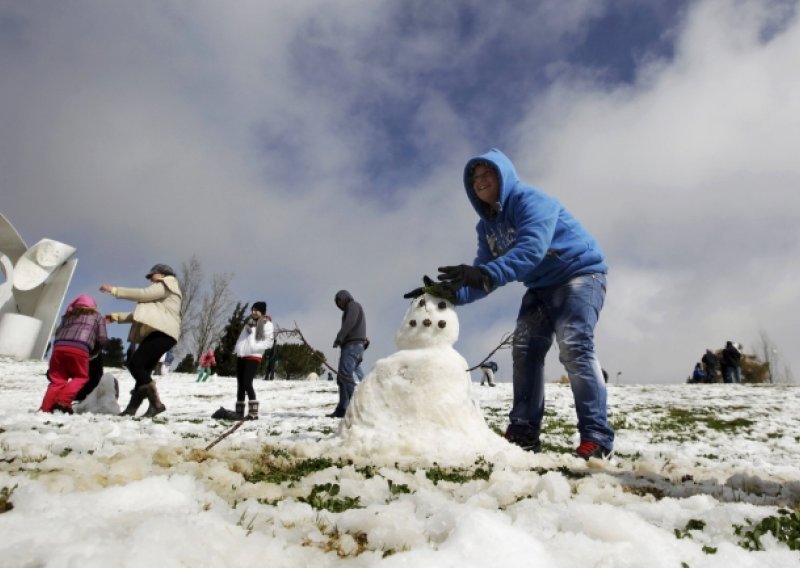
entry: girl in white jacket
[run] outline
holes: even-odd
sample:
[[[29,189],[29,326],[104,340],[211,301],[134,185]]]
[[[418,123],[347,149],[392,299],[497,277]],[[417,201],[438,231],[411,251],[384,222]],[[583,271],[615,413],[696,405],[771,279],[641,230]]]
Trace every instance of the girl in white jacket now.
[[[272,347],[274,340],[274,330],[271,318],[266,312],[267,308],[267,303],[262,301],[253,303],[251,315],[246,320],[234,350],[237,357],[237,390],[236,413],[244,418],[245,404],[245,394],[249,400],[247,419],[258,419],[259,405],[253,385],[254,378],[266,350]]]

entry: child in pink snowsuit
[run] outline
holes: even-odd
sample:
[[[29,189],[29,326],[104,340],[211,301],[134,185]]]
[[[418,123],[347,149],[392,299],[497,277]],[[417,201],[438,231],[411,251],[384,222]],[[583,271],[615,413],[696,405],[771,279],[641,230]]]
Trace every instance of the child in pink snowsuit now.
[[[199,361],[200,371],[198,376],[196,382],[203,382],[211,376],[211,367],[216,365],[215,355],[213,349],[209,349],[200,357]]]
[[[47,376],[50,383],[46,392],[40,409],[45,412],[52,412],[57,409],[72,414],[72,401],[78,392],[89,379],[89,359],[98,354],[107,341],[106,321],[98,311],[94,299],[87,295],[80,295],[69,304],[56,331]]]

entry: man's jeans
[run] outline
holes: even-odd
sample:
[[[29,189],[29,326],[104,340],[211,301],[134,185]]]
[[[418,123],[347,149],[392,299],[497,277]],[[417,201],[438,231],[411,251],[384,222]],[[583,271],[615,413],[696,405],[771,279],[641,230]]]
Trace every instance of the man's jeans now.
[[[513,370],[514,402],[509,416],[512,424],[524,428],[531,428],[535,436],[539,435],[544,412],[544,362],[555,335],[559,348],[559,359],[566,369],[574,397],[581,441],[591,440],[608,449],[613,449],[614,432],[607,423],[607,393],[600,366],[595,354],[594,331],[604,300],[606,289],[606,279],[604,273],[578,275],[561,285],[545,288],[529,289],[523,298],[516,325],[513,347]]]
[[[359,380],[363,377],[363,373],[360,367],[363,357],[364,347],[363,343],[359,341],[353,341],[342,346],[339,361],[337,373],[337,382],[339,393],[339,402],[335,412],[344,413],[348,407],[356,386],[356,376]]]
[[[724,370],[724,382],[726,383],[741,384],[742,380],[741,375],[741,367],[726,367]]]

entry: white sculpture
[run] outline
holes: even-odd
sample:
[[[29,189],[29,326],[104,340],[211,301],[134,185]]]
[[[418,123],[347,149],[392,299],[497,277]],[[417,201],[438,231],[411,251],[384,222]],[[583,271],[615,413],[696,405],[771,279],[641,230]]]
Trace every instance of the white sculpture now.
[[[40,359],[44,357],[66,293],[77,263],[77,259],[71,259],[77,249],[63,243],[49,239],[43,239],[29,248],[11,223],[0,212],[0,267],[5,276],[5,281],[0,284],[0,355],[7,355],[22,359]]]

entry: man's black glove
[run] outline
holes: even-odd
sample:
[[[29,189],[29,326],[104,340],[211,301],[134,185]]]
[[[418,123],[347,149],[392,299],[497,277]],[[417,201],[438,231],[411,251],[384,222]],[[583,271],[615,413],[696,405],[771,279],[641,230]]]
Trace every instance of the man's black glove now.
[[[407,299],[413,299],[427,293],[433,296],[442,298],[452,303],[455,303],[455,293],[457,289],[451,286],[450,284],[442,282],[436,282],[426,275],[427,276],[423,276],[423,287],[416,288],[406,293],[403,297]]]
[[[439,272],[438,279],[444,283],[457,290],[464,286],[489,292],[492,287],[491,277],[483,268],[462,264],[455,266],[438,267]]]

